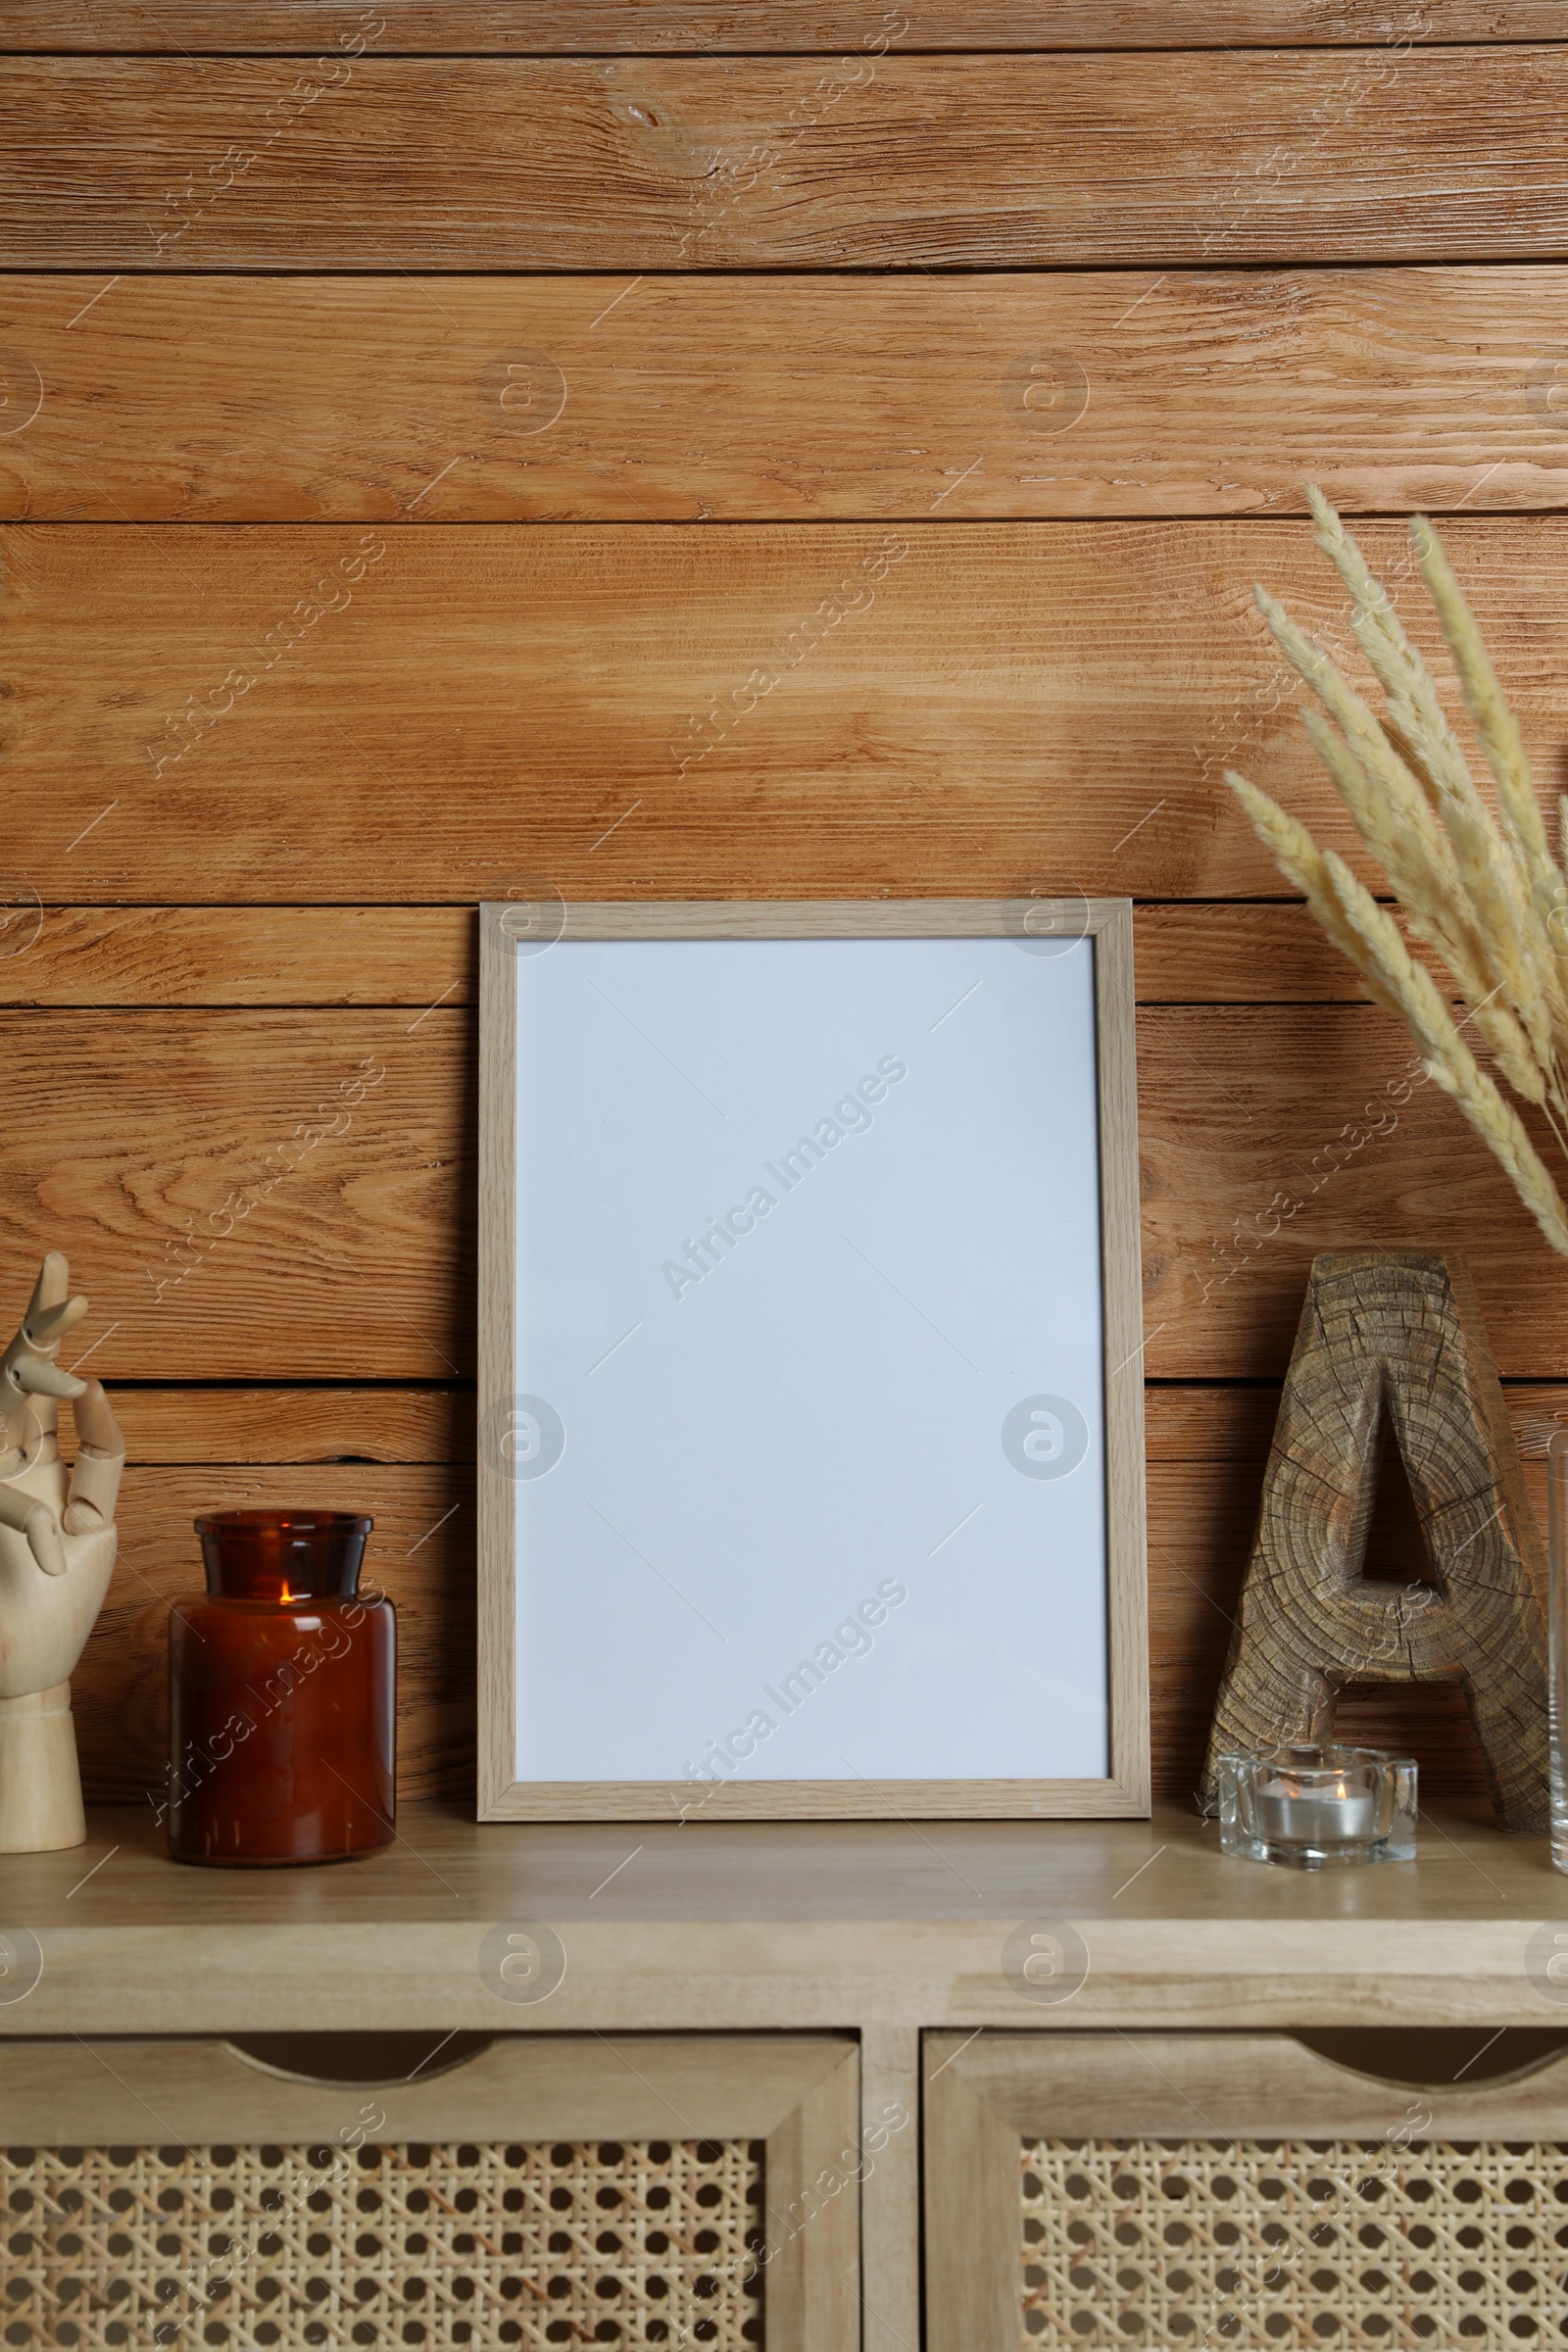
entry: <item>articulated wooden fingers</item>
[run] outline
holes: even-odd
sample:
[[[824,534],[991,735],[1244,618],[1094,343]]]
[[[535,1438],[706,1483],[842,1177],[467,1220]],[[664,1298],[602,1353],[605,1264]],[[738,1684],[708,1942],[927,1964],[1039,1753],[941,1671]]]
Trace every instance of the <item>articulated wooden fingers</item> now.
[[[85,1298],[69,1298],[69,1266],[64,1254],[53,1250],[44,1257],[25,1317],[0,1361],[0,1420],[4,1426],[4,1453],[26,1455],[30,1438],[53,1439],[57,1424],[57,1399],[79,1396],[85,1385],[60,1369],[53,1360],[61,1337],[88,1311]]]
[[[35,1350],[49,1348],[88,1313],[88,1301],[84,1296],[70,1297],[69,1264],[63,1252],[51,1251],[45,1255],[20,1334]]]
[[[28,1314],[24,1327],[24,1335],[36,1346],[46,1346],[57,1341],[86,1314],[89,1305],[84,1296],[78,1295],[54,1307]]]
[[[43,1572],[52,1576],[64,1575],[68,1565],[60,1524],[50,1506],[12,1485],[0,1483],[0,1524],[24,1534],[34,1560]]]
[[[50,1250],[44,1256],[24,1322],[24,1327],[34,1325],[37,1319],[52,1311],[68,1299],[70,1292],[69,1263],[63,1252]]]
[[[113,1525],[125,1453],[124,1440],[101,1383],[95,1380],[83,1383],[74,1410],[78,1445],[71,1478],[64,1523],[67,1533],[74,1535],[91,1534]]]

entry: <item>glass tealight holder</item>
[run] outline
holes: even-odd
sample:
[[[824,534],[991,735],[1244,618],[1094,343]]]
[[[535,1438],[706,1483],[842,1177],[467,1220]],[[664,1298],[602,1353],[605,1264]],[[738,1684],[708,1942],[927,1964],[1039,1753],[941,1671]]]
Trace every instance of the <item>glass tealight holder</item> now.
[[[1221,1754],[1216,1763],[1222,1851],[1250,1859],[1306,1871],[1413,1859],[1416,1855],[1417,1767],[1414,1761],[1366,1748],[1348,1746],[1287,1745],[1264,1751]]]

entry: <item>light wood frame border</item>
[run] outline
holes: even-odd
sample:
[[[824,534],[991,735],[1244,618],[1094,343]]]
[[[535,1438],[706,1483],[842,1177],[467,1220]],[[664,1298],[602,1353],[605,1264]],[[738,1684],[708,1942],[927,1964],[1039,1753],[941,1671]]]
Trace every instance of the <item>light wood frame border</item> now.
[[[1479,2139],[1561,2141],[1568,2137],[1568,2054],[1513,2077],[1421,2089],[1370,2078],[1309,2050],[1287,2034],[1077,2034],[960,2035],[935,2032],[922,2039],[926,2352],[1017,2352],[1022,2340],[1019,2144],[1031,2137],[1191,2140],[1258,2139]]]
[[[762,2226],[767,2233],[764,2319],[767,2352],[859,2352],[859,2180],[875,2160],[862,2147],[857,2044],[849,2038],[770,2036],[558,2036],[530,2034],[502,2037],[444,2075],[384,2086],[310,2082],[261,2066],[222,2041],[19,2042],[0,2048],[0,2106],[7,2143],[40,2146],[299,2143],[356,2146],[361,2143],[760,2138],[765,2142]],[[387,2121],[372,2132],[364,2119],[368,2107],[380,2107]]]
[[[563,937],[575,940],[1018,937],[1027,919],[1056,912],[1064,928],[1095,940],[1105,1375],[1107,1640],[1110,1773],[1106,1778],[1027,1781],[737,1782],[702,1785],[703,1819],[1104,1817],[1148,1815],[1151,1803],[1142,1305],[1137,1147],[1132,902],[1128,901],[933,900],[894,902],[670,902],[583,904],[564,908]],[[514,1528],[513,1485],[487,1462],[481,1439],[478,1471],[478,1817],[480,1821],[669,1818],[672,1788],[663,1783],[521,1783],[515,1778]],[[478,1413],[480,1430],[493,1404],[513,1395],[514,1355],[515,956],[497,940],[505,902],[481,907],[480,1008]]]

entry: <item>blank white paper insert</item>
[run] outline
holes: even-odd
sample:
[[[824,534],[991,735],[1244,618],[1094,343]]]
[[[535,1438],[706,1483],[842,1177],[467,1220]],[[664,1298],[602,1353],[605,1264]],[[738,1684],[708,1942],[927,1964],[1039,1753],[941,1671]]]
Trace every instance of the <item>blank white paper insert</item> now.
[[[517,958],[516,1362],[524,1436],[516,1484],[518,1778],[668,1783],[675,1810],[696,1779],[843,1780],[1102,1778],[1108,1767],[1102,1317],[1093,945],[993,939],[567,942]]]

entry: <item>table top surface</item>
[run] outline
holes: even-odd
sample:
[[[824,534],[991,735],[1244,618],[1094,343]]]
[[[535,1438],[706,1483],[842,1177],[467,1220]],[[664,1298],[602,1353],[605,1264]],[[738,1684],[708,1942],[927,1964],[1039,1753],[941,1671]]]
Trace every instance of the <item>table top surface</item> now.
[[[584,1922],[989,1923],[1048,1915],[1086,1922],[1297,1923],[1568,1920],[1568,1877],[1552,1870],[1546,1839],[1502,1835],[1480,1808],[1423,1814],[1417,1861],[1305,1874],[1221,1855],[1217,1825],[1172,1805],[1137,1822],[479,1825],[456,1804],[426,1801],[401,1807],[396,1843],[376,1854],[334,1865],[248,1871],[173,1864],[151,1814],[131,1807],[92,1809],[86,1844],[61,1853],[0,1856],[0,1921],[79,1932],[179,1926],[210,1929],[488,1921],[524,1917]]]
[[[479,1825],[455,1803],[406,1804],[392,1847],[347,1864],[281,1870],[210,1869],[172,1863],[150,1811],[95,1810],[84,1846],[55,1854],[0,1857],[0,2039],[69,2036],[322,2031],[650,2032],[1298,2027],[1324,2024],[1555,2027],[1568,2019],[1568,1877],[1553,1871],[1545,1839],[1501,1835],[1479,1810],[1424,1817],[1418,1860],[1307,1875],[1221,1855],[1216,1825],[1171,1806],[1141,1822]],[[518,1994],[499,1986],[495,1954],[523,1933],[557,1961]],[[1057,1954],[1061,1969],[1043,1984],[1022,1965],[1039,1948]]]

